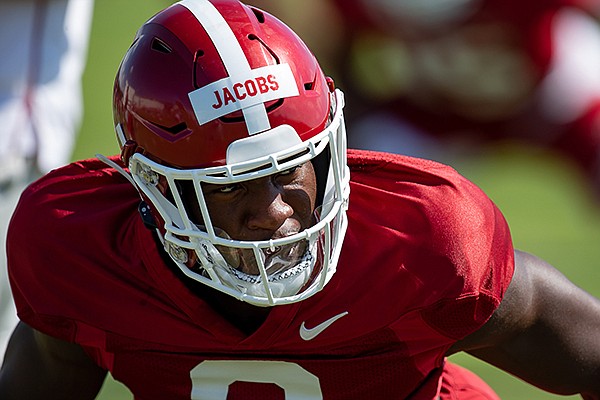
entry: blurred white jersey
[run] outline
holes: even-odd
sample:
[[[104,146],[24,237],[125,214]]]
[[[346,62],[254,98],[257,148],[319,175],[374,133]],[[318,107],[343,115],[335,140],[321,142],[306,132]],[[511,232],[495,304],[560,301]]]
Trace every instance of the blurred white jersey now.
[[[17,321],[8,285],[4,247],[7,225],[21,190],[35,176],[69,162],[82,117],[82,76],[87,57],[88,44],[93,12],[94,0],[12,0],[0,2],[0,53],[2,57],[0,64],[0,156],[0,237],[3,249],[0,256],[0,361],[4,352],[8,338]]]
[[[0,168],[0,174],[6,174],[19,164],[18,158],[33,159],[43,173],[69,161],[82,114],[82,101],[81,78],[85,64],[93,9],[93,0],[40,0],[0,2],[0,52],[3,56],[0,65]]]

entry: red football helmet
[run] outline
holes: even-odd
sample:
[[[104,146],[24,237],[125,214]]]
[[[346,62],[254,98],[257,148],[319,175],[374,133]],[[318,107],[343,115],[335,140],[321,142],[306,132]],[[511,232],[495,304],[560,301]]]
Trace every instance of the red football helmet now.
[[[152,209],[165,250],[187,276],[254,305],[272,305],[299,301],[321,290],[334,273],[346,227],[345,213],[349,191],[349,173],[346,164],[346,138],[342,111],[343,95],[323,73],[312,53],[291,29],[271,15],[233,0],[183,0],[160,12],[142,26],[121,64],[115,82],[113,104],[115,125],[122,151],[123,160],[129,168],[133,182]],[[202,190],[202,183],[229,184],[254,179],[281,172],[317,158],[329,161],[317,173],[321,203],[318,221],[309,229],[287,237],[262,241],[243,241],[231,239],[226,232],[212,225]],[[251,254],[258,265],[259,274],[250,276],[238,271],[228,261],[235,252]],[[191,222],[190,204],[185,204],[177,189],[183,184],[194,187],[197,203],[194,207],[202,212],[202,224]],[[273,251],[300,244],[306,250],[302,256],[287,260],[280,251],[276,264],[270,261]],[[196,265],[190,265],[191,258],[198,260]]]

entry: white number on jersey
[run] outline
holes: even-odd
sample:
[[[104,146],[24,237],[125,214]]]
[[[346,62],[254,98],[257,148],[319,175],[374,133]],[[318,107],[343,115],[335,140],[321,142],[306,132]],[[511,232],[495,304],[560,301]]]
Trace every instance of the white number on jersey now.
[[[191,370],[190,375],[192,382],[191,400],[226,400],[230,385],[235,382],[270,383],[279,386],[285,392],[285,400],[322,400],[322,395],[318,378],[297,364],[280,361],[229,360],[205,360]]]

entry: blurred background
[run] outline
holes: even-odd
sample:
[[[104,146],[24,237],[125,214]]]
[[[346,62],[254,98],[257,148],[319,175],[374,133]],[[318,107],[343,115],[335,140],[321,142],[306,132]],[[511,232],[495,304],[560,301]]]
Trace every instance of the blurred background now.
[[[383,0],[264,0],[247,2],[272,11],[301,34],[347,97],[347,122],[351,145],[393,151],[435,159],[448,163],[483,188],[505,214],[511,227],[516,247],[534,253],[553,264],[578,285],[600,297],[600,206],[598,194],[599,102],[600,45],[596,28],[598,6],[596,0],[562,1],[539,0],[530,5],[515,1],[455,0],[438,1],[416,0],[387,1]],[[114,74],[138,27],[156,12],[172,2],[164,0],[98,0],[95,5],[87,62],[84,77],[84,117],[72,159],[89,158],[98,153],[109,155],[118,151],[112,124],[111,98]],[[504,399],[552,399],[565,398],[547,394],[468,356],[458,355],[451,358],[482,376]],[[105,400],[133,399],[130,393],[119,384],[109,379],[99,398]]]

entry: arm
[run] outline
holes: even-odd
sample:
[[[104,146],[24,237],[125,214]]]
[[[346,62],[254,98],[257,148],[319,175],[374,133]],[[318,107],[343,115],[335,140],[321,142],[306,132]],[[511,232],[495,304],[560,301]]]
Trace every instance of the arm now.
[[[59,399],[94,399],[100,390],[107,372],[99,367],[88,357],[80,346],[50,337],[20,322],[14,332],[8,346],[0,374],[0,398],[5,400],[22,399],[42,399],[46,400]]]
[[[585,399],[594,400],[600,399],[600,301],[573,284],[553,267],[533,255],[517,251],[515,261],[515,274],[499,308],[488,322],[480,329],[454,345],[449,354],[459,351],[465,351],[510,373],[546,391],[564,395],[580,393]]]

